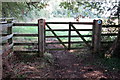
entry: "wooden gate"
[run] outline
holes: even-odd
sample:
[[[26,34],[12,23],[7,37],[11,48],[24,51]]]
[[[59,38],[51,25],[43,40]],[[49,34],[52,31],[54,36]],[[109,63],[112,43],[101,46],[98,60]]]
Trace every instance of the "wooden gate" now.
[[[62,49],[66,50],[77,49],[81,49],[77,47],[76,48],[71,46],[71,45],[75,43],[78,44],[85,43],[87,47],[89,47],[91,50],[93,47],[94,51],[94,52],[98,52],[100,48],[100,39],[101,33],[102,21],[100,20],[95,20],[92,22],[44,22],[46,21],[41,19],[37,22],[40,24],[41,24],[43,25],[39,25],[39,30],[41,31],[38,31],[43,33],[39,33],[39,37],[42,37],[40,38],[39,39],[39,45],[40,43],[39,48],[40,48],[40,46],[42,49],[39,49],[39,51],[40,53],[44,53],[44,51],[48,49],[49,50],[64,50]],[[50,27],[51,24],[63,24],[68,25],[68,29],[60,29],[62,28],[56,29],[52,29],[51,25]],[[45,44],[60,44],[64,47],[62,48],[55,48],[49,49],[51,48],[45,48],[45,46]],[[92,28],[90,29],[78,29],[74,26],[76,25],[80,25],[78,26],[81,27],[81,25],[92,25]],[[58,42],[46,43],[46,38],[57,38]],[[56,34],[57,31],[61,31],[62,32],[66,31],[69,33],[66,35],[62,35]],[[91,31],[91,34],[89,35],[84,35],[79,32],[81,31]],[[79,38],[83,41],[74,41],[74,42],[70,39],[72,38]],[[47,32],[49,31],[54,35],[52,36],[46,35],[45,33]],[[69,39],[65,42],[64,42],[59,38],[67,38]],[[93,40],[88,41],[84,38],[87,37],[89,37]],[[76,35],[72,35],[72,31],[76,32],[78,34]],[[44,46],[44,47],[42,47],[41,46]],[[68,45],[65,45],[66,44]]]

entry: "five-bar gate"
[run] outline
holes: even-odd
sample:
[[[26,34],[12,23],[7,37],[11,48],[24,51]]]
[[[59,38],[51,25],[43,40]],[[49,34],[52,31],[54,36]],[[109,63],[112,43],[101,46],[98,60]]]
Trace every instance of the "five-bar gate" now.
[[[21,26],[29,27],[30,26],[38,26],[38,34],[27,34],[21,33],[23,34],[16,33],[15,32],[14,37],[23,37],[27,36],[28,38],[28,36],[33,37],[38,37],[38,43],[26,43],[28,42],[22,43],[20,42],[14,43],[14,46],[27,45],[38,45],[38,49],[37,51],[31,50],[33,51],[13,51],[17,53],[21,52],[23,53],[26,52],[24,53],[28,52],[27,53],[33,52],[31,53],[35,52],[43,54],[45,51],[46,50],[64,50],[62,49],[66,50],[77,49],[81,49],[78,47],[72,47],[72,44],[76,43],[77,44],[85,43],[90,49],[93,49],[94,53],[99,52],[100,46],[101,41],[100,43],[101,34],[102,22],[101,20],[93,20],[93,22],[45,22],[45,20],[44,19],[40,19],[37,24],[35,23],[14,23],[13,25],[14,27]],[[64,47],[61,49],[52,49],[46,48],[47,43],[48,44],[60,44]],[[52,28],[51,24],[59,24],[57,25],[61,24],[68,25],[68,28],[66,29],[59,28],[55,29]],[[46,38],[57,38],[58,41],[56,42],[48,43],[46,42]],[[59,31],[63,32],[67,31],[69,33],[66,35],[59,35],[55,32]],[[91,31],[91,34],[87,35],[81,34],[81,31]],[[84,25],[90,25],[93,27],[90,29],[83,29]],[[72,41],[72,38],[79,38],[83,41]],[[85,37],[89,37],[93,39],[90,41],[86,40]],[[46,35],[46,31],[47,33],[48,31],[52,33],[54,35]],[[62,42],[61,38],[67,38],[67,41]],[[79,29],[74,26],[76,25],[80,27],[82,27],[82,29]],[[72,35],[73,30],[76,34],[77,35]]]

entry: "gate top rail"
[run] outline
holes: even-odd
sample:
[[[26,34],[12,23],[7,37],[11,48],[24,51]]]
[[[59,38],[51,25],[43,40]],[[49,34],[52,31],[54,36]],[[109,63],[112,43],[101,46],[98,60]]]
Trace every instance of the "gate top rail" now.
[[[81,24],[92,25],[94,23],[92,22],[46,22],[46,24],[70,24],[68,23],[75,24]]]
[[[68,23],[75,24],[80,24],[89,25],[93,25],[93,22],[45,22],[45,24],[70,24]],[[38,26],[38,24],[36,23],[14,23],[13,27],[14,26]]]
[[[15,22],[15,20],[14,22],[15,18],[0,18],[0,24],[4,24],[11,23]]]
[[[38,24],[36,23],[14,23],[13,26],[38,26]]]

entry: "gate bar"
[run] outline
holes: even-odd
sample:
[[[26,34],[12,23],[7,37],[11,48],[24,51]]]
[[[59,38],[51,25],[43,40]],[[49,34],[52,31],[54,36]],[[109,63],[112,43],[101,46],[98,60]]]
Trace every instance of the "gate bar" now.
[[[66,50],[67,48],[63,42],[61,42],[63,41],[59,39],[59,38],[55,33],[50,27],[47,23],[46,26],[50,29],[48,30],[52,30],[51,31],[54,35],[65,48]]]
[[[68,50],[72,49],[71,48],[71,22],[69,22],[69,27],[68,40]]]
[[[85,43],[90,49],[91,47],[81,34],[79,32],[73,25],[72,23],[71,25],[76,32],[79,36]]]

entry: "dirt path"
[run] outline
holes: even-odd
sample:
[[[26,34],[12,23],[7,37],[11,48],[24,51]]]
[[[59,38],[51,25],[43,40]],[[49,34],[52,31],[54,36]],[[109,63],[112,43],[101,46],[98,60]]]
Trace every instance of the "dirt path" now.
[[[78,51],[69,51],[65,50],[57,51],[47,51],[53,55],[54,62],[52,64],[48,64],[43,60],[42,60],[38,57],[35,56],[25,57],[25,55],[22,56],[25,58],[19,57],[21,58],[16,58],[11,64],[12,68],[15,73],[16,74],[11,76],[11,77],[16,78],[16,77],[19,78],[77,78],[86,79],[91,80],[89,79],[96,80],[100,80],[98,79],[105,80],[107,79],[105,78],[112,78],[112,80],[118,78],[120,78],[120,73],[116,72],[115,73],[108,71],[105,69],[99,66],[92,63],[96,62],[96,57],[90,53],[90,50],[86,49],[82,49]],[[47,47],[54,48],[60,48],[63,46],[53,45],[47,45]],[[25,59],[27,60],[24,60]]]
[[[54,67],[53,72],[54,78],[92,78],[97,79],[102,77],[106,78],[106,77],[101,71],[97,71],[97,70],[94,66],[90,65],[87,65],[87,63],[83,63],[87,61],[92,62],[93,60],[93,56],[91,55],[88,56],[90,57],[86,57],[82,58],[81,56],[81,59],[76,56],[76,55],[71,53],[67,51],[58,51],[61,53],[54,53],[53,55],[55,59]]]

